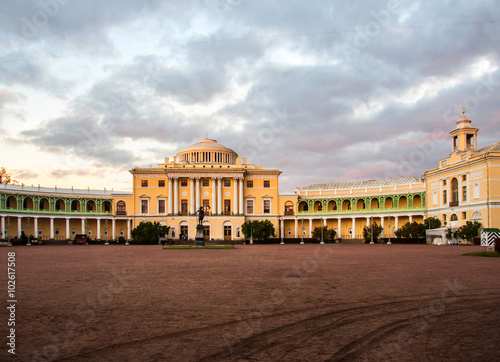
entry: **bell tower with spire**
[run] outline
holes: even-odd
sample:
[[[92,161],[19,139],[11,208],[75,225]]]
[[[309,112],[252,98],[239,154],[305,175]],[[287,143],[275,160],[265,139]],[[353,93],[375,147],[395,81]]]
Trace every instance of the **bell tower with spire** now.
[[[456,122],[457,126],[455,130],[451,131],[450,134],[452,137],[453,146],[452,151],[454,153],[459,153],[471,151],[477,151],[477,135],[478,129],[471,126],[471,121],[465,114],[465,108],[464,106],[460,119]]]

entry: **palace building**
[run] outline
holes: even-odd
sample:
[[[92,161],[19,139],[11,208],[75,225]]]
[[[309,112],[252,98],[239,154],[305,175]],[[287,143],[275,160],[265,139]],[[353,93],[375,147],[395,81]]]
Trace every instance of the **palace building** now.
[[[354,182],[315,184],[287,193],[279,193],[279,177],[282,171],[249,163],[234,151],[211,139],[203,139],[179,152],[172,159],[166,158],[163,163],[145,168],[132,168],[132,191],[119,193],[107,190],[87,190],[0,185],[0,239],[19,236],[23,233],[35,236],[42,240],[70,240],[77,234],[85,234],[94,239],[115,240],[120,236],[130,240],[132,230],[142,221],[155,221],[170,227],[168,238],[193,240],[196,234],[197,212],[201,206],[206,214],[203,222],[205,240],[244,240],[240,227],[247,220],[269,220],[274,224],[278,237],[285,239],[310,238],[315,227],[323,225],[336,230],[337,236],[343,239],[360,239],[364,226],[376,223],[383,227],[383,236],[394,237],[394,231],[408,221],[423,222],[425,217],[435,216],[451,226],[459,226],[470,220],[478,220],[487,228],[500,226],[500,141],[477,151],[477,128],[473,128],[464,113],[457,123],[456,129],[451,132],[452,152],[449,157],[440,161],[437,168],[427,171],[421,179],[412,177]]]

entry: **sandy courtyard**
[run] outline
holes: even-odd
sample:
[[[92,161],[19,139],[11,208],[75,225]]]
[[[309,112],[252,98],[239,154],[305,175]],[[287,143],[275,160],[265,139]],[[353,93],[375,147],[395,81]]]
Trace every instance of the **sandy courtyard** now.
[[[479,247],[410,245],[239,245],[233,250],[162,250],[160,246],[25,246],[0,249],[2,298],[7,307],[7,252],[16,252],[16,355],[8,360],[135,361],[239,361],[417,360],[422,361],[460,360],[465,361],[500,360],[500,258],[462,257],[465,252],[484,251]],[[8,312],[4,306],[0,315],[4,339],[0,360],[7,360]]]

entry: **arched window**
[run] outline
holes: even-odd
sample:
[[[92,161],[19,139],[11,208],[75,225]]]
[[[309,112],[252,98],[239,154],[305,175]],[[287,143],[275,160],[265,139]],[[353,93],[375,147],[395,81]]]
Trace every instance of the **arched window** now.
[[[294,212],[293,203],[292,201],[287,201],[285,204],[285,215],[293,215]]]
[[[71,204],[71,211],[80,211],[80,202],[77,200],[73,200]]]
[[[322,211],[322,203],[320,201],[316,201],[314,204],[314,211],[318,212]]]
[[[299,211],[306,212],[308,211],[308,206],[307,202],[301,202],[299,205]]]
[[[126,203],[123,201],[121,200],[117,202],[117,215],[126,215]]]
[[[452,214],[450,220],[451,221],[458,221],[458,218],[456,214]]]
[[[87,203],[87,212],[92,211],[96,211],[96,206],[94,201],[90,200]]]
[[[458,182],[457,178],[453,178],[451,182],[451,199],[452,203],[458,205],[459,196],[458,193]]]
[[[103,211],[106,212],[111,212],[111,203],[108,201],[104,201],[103,206]]]

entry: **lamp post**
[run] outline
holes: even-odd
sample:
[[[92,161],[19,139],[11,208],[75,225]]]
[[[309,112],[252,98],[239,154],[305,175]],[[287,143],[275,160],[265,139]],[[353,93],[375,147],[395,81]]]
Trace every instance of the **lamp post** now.
[[[28,240],[26,245],[31,245],[29,235],[30,219],[28,216],[27,221],[27,228]]]
[[[304,244],[303,238],[304,232],[303,223],[303,219],[302,217],[301,223],[302,227],[301,228],[301,240],[300,244]]]
[[[370,229],[371,239],[370,244],[374,244],[373,239],[373,216],[371,216],[370,219]]]
[[[390,240],[391,226],[390,220],[390,216],[388,216],[389,230],[388,236],[388,240],[387,244],[392,244]]]
[[[282,218],[280,221],[280,232],[281,240],[280,244],[282,245],[285,244],[283,239],[284,237],[284,222]]]
[[[106,217],[105,222],[105,228],[106,240],[105,245],[109,245],[108,238],[108,220]],[[100,222],[99,220],[98,222]]]
[[[253,229],[251,226],[251,231],[250,244],[253,244]]]
[[[321,240],[320,244],[324,244],[323,235],[323,218],[321,218]]]

